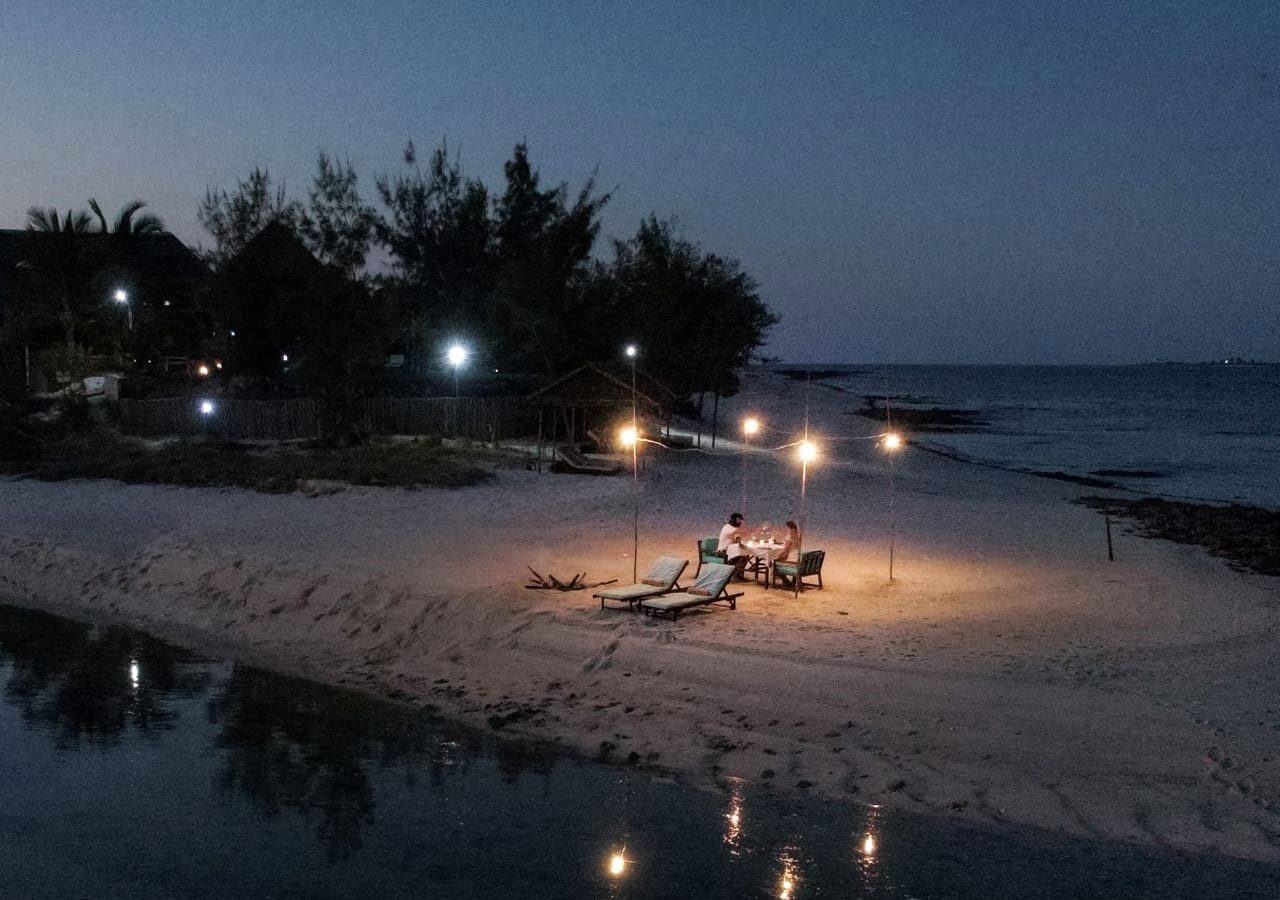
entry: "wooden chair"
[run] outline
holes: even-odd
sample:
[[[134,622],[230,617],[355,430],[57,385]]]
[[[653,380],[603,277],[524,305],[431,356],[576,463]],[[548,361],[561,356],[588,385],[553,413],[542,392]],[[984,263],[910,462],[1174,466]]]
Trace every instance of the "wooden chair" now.
[[[725,552],[717,552],[718,537],[709,537],[698,540],[697,549],[698,566],[693,577],[696,579],[701,571],[703,564],[725,564],[727,560]]]
[[[799,561],[775,561],[773,565],[773,578],[775,585],[780,577],[788,577],[792,579],[795,595],[805,588],[814,587],[821,589],[823,585],[821,572],[825,557],[825,550],[811,550],[802,552]],[[817,584],[806,584],[803,579],[816,577]]]

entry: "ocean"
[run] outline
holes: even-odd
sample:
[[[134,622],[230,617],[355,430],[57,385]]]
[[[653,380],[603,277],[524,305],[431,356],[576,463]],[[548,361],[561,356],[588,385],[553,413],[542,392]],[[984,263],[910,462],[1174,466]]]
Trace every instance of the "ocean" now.
[[[919,431],[911,436],[916,443],[970,460],[1005,467],[1096,478],[1139,491],[1172,498],[1228,502],[1280,508],[1280,365],[1216,364],[1154,364],[1125,366],[923,366],[919,365],[813,366],[813,380],[850,393],[853,405],[861,405],[863,395],[890,396],[890,408],[938,408],[973,410],[981,426],[948,432]]]

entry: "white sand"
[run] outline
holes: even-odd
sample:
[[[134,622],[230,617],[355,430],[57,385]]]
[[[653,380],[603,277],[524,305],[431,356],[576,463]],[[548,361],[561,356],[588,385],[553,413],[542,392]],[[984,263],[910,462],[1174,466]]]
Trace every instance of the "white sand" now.
[[[1278,580],[1236,573],[1200,550],[1116,533],[1118,561],[1107,563],[1102,517],[1065,500],[1091,489],[975,467],[908,449],[897,467],[896,581],[887,583],[886,467],[869,440],[835,441],[810,473],[807,547],[826,549],[825,589],[800,596],[748,585],[736,612],[717,607],[665,623],[599,607],[589,593],[525,591],[526,563],[544,573],[630,580],[632,481],[503,470],[493,486],[457,491],[350,490],[317,498],[93,483],[0,482],[0,599],[141,626],[154,633],[331,681],[420,700],[485,727],[496,716],[506,732],[557,739],[591,754],[608,741],[611,756],[680,771],[696,782],[730,776],[974,820],[1018,822],[1087,835],[1280,861],[1280,692],[1274,656],[1280,618]],[[642,480],[641,567],[660,554],[688,555],[741,501],[741,455],[724,447],[715,455],[659,453]],[[798,514],[799,471],[790,456],[752,452],[748,519],[780,522]],[[775,426],[800,424],[803,389],[774,376],[752,375],[725,414],[749,407]],[[809,400],[815,435],[867,436],[876,425],[846,413],[851,398],[814,387]]]

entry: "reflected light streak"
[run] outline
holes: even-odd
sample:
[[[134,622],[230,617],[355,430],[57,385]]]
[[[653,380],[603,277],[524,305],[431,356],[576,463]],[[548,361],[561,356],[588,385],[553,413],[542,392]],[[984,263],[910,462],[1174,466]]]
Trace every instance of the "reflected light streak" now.
[[[136,691],[140,684],[140,667],[137,659],[131,659],[129,667],[129,675],[131,686]]]
[[[736,855],[738,842],[742,832],[743,811],[741,786],[734,784],[725,816],[725,825],[723,839],[724,843],[730,846]]]

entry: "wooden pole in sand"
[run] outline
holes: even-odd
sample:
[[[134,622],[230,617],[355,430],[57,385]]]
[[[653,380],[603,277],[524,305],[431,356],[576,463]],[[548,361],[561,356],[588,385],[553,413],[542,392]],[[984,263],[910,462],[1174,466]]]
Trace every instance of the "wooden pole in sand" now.
[[[638,481],[638,447],[639,443],[636,384],[636,357],[639,349],[634,345],[627,345],[625,352],[630,360],[631,370],[632,404],[631,435],[633,472],[633,584],[638,582],[638,516],[640,503]]]
[[[1109,561],[1114,561],[1114,558],[1109,511],[1104,510],[1104,517],[1106,533],[1108,554]]]

